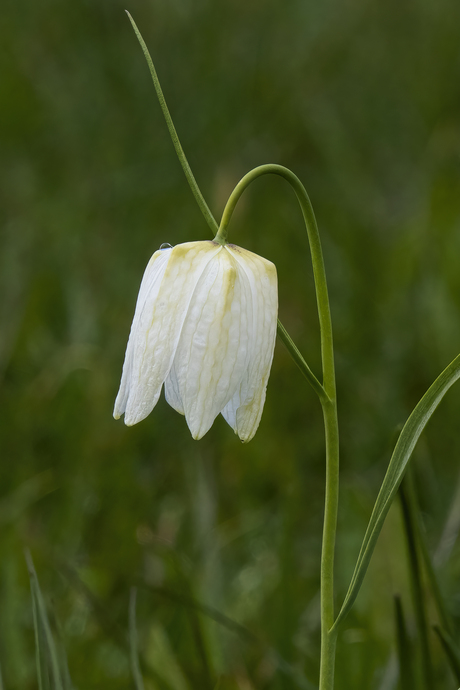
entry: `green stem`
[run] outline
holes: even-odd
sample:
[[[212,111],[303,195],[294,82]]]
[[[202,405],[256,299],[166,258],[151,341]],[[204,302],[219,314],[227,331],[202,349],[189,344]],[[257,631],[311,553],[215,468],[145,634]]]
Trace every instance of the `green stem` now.
[[[330,400],[334,400],[336,393],[331,319],[325,270],[319,234],[311,202],[305,189],[297,176],[284,166],[273,164],[267,164],[255,168],[244,176],[236,186],[228,200],[223,213],[221,223],[218,231],[215,240],[224,244],[227,240],[227,228],[237,202],[250,183],[259,177],[268,174],[276,174],[287,180],[293,188],[299,202],[306,225],[312,259],[321,334],[321,343],[323,374],[323,387]]]
[[[315,217],[308,194],[297,176],[288,169],[280,165],[268,164],[256,168],[246,174],[234,189],[226,205],[215,241],[225,244],[227,240],[227,227],[239,198],[251,182],[264,174],[276,174],[286,179],[293,188],[299,202],[305,222],[309,241],[313,268],[321,335],[321,346],[323,381],[322,387],[310,370],[305,370],[293,353],[294,358],[318,394],[322,405],[325,426],[326,448],[326,488],[321,567],[321,661],[319,690],[332,690],[334,682],[334,669],[337,632],[331,629],[334,623],[334,562],[338,501],[339,479],[339,444],[332,328],[326,277],[320,239]]]
[[[325,428],[326,444],[326,487],[321,566],[321,657],[319,690],[332,690],[334,686],[335,651],[337,636],[337,629],[332,630],[335,616],[334,611],[334,561],[338,504],[339,481],[339,442],[336,397],[330,403],[322,403]]]

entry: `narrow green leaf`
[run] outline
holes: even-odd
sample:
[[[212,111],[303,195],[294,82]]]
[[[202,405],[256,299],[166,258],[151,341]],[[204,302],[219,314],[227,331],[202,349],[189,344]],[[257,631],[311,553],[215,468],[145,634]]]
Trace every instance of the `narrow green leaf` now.
[[[139,662],[137,629],[136,622],[136,601],[137,591],[135,587],[132,587],[130,591],[129,610],[129,636],[130,658],[131,668],[136,690],[144,690],[144,685]]]
[[[407,629],[404,612],[400,596],[398,595],[394,597],[395,618],[397,643],[397,650],[399,663],[400,685],[401,690],[405,690],[409,688],[415,688],[416,684],[412,659],[412,646],[410,638],[408,634]]]
[[[430,690],[433,686],[433,672],[430,647],[425,596],[423,586],[422,569],[420,557],[419,541],[417,535],[417,522],[418,518],[415,493],[410,468],[402,482],[399,490],[408,550],[409,570],[414,609],[421,650],[421,668],[423,673],[422,677],[425,690]]]
[[[199,659],[202,672],[200,682],[203,688],[207,688],[207,690],[213,690],[214,684],[212,677],[211,666],[202,629],[199,611],[198,607],[192,607],[188,606],[186,609],[195,645],[197,656]],[[195,600],[190,578],[185,575],[181,567],[180,572],[182,580],[181,590],[187,595],[191,601]]]
[[[415,515],[414,527],[416,533],[417,543],[422,557],[428,585],[431,592],[436,609],[441,625],[448,633],[452,635],[454,629],[451,617],[446,607],[430,553],[428,547],[425,536],[425,532],[420,511],[416,492],[414,490],[411,501],[414,501]]]
[[[319,397],[320,401],[330,401],[325,391],[323,386],[316,377],[306,362],[292,339],[287,332],[282,323],[278,319],[277,326],[277,334],[284,344],[295,363]]]
[[[50,662],[51,674],[53,681],[54,690],[64,690],[60,670],[58,656],[51,630],[46,610],[45,602],[40,589],[38,579],[30,552],[26,550],[25,555],[28,568],[31,587],[34,610],[34,626],[37,620],[37,630],[42,626],[43,630]],[[45,686],[40,684],[39,679],[39,689],[42,690]],[[41,664],[41,671],[44,672],[43,664]],[[36,642],[39,635],[36,634]]]
[[[57,639],[57,645],[59,653],[60,666],[62,673],[62,677],[64,690],[73,690],[73,686],[69,670],[67,656],[65,647],[63,631],[59,620],[53,607],[52,612],[52,619]]]
[[[125,10],[141,47],[150,71],[157,97],[165,119],[172,142],[179,160],[196,201],[202,213],[212,232],[217,232],[218,226],[202,194],[185,155],[166,102],[150,53],[140,32],[137,26],[129,12]]]
[[[460,355],[458,355],[439,376],[416,406],[403,428],[396,445],[374,507],[363,541],[350,585],[341,609],[334,624],[334,630],[349,612],[359,591],[365,575],[380,532],[387,514],[404,475],[405,470],[419,437],[442,399],[451,386],[460,378]]]
[[[458,647],[452,636],[449,633],[438,626],[433,626],[434,629],[439,638],[447,657],[452,671],[458,684],[460,684],[460,652]]]
[[[33,578],[33,571],[31,571],[30,566],[32,562],[29,552],[27,550],[25,554],[29,572],[31,591],[35,644],[35,650],[37,677],[38,686],[39,690],[45,690],[48,686],[48,681],[46,675],[46,659],[44,651],[44,644],[43,633],[40,624],[40,620],[38,604],[35,585]]]

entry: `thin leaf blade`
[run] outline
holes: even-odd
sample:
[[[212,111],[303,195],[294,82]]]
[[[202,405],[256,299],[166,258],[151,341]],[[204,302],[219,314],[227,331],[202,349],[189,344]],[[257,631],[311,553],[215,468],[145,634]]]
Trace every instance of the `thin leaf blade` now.
[[[34,611],[34,622],[37,630],[42,626],[49,656],[51,674],[53,681],[54,690],[64,690],[58,656],[47,614],[45,602],[39,584],[38,579],[30,552],[26,550],[25,555],[30,579]],[[39,687],[41,687],[41,681],[40,676],[43,669],[38,666],[38,653],[37,651],[37,663],[39,674]],[[36,632],[36,642],[39,638]]]
[[[332,629],[336,628],[349,612],[357,596],[363,581],[379,535],[388,512],[398,489],[415,446],[420,436],[437,407],[449,389],[460,377],[460,355],[458,355],[446,368],[435,381],[422,398],[412,412],[402,430],[397,442],[390,461],[388,469],[382,484],[365,534],[350,585],[341,609],[335,621]]]
[[[138,641],[136,619],[136,606],[137,590],[133,586],[130,591],[129,612],[129,636],[130,658],[131,668],[136,690],[144,690],[144,685],[139,662]]]
[[[458,683],[460,684],[460,652],[456,643],[451,635],[445,630],[437,626],[433,626],[435,631],[438,636],[449,662],[452,671]]]
[[[412,644],[408,633],[404,611],[400,596],[394,596],[394,608],[396,631],[397,647],[399,666],[399,675],[401,688],[416,688],[416,681],[413,667],[412,656]]]

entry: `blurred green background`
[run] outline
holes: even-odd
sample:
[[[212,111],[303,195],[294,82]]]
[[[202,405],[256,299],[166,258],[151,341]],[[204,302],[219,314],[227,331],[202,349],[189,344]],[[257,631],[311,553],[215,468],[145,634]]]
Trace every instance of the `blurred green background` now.
[[[394,432],[436,376],[460,350],[460,3],[456,0],[264,0],[3,0],[0,12],[0,212],[1,216],[0,387],[0,659],[5,689],[36,688],[32,611],[24,548],[30,548],[49,609],[58,620],[75,688],[132,688],[126,642],[130,587],[138,586],[138,630],[146,690],[213,690],[230,690],[315,688],[319,662],[319,560],[324,488],[324,446],[321,408],[281,343],[277,344],[263,420],[254,440],[243,446],[221,417],[201,442],[192,441],[184,420],[162,400],[147,419],[131,429],[111,417],[139,283],[148,258],[162,244],[209,238],[209,231],[196,206],[170,142],[144,58],[123,9],[129,8],[150,48],[183,146],[211,209],[218,218],[234,185],[252,166],[272,162],[288,166],[302,179],[311,197],[322,236],[335,332],[342,459],[336,601],[343,598],[394,440]],[[294,195],[281,178],[263,178],[246,192],[230,225],[231,240],[275,261],[279,273],[280,317],[314,370],[319,372],[319,336],[306,234]],[[414,626],[400,507],[393,506],[358,601],[339,638],[336,690],[398,688],[392,596],[401,594],[412,635]],[[459,390],[451,390],[416,448],[414,467],[427,538],[449,610],[460,625],[460,473]],[[431,640],[438,689],[455,687],[435,636]]]

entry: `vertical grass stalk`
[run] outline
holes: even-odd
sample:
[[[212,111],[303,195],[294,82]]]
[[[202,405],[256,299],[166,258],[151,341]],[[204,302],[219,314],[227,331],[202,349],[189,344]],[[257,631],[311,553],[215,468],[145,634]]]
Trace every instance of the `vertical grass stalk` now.
[[[417,687],[414,672],[413,665],[412,644],[408,632],[402,602],[399,595],[394,597],[395,626],[396,630],[397,648],[399,667],[399,684],[400,690],[413,689]]]
[[[144,690],[144,685],[139,662],[137,627],[136,622],[136,605],[137,591],[135,587],[132,587],[130,591],[129,610],[129,640],[130,658],[131,670],[136,690]]]
[[[460,654],[457,643],[449,633],[438,626],[432,626],[437,635],[445,653],[452,671],[458,684],[460,685]]]
[[[48,672],[51,671],[51,675],[54,690],[64,690],[58,654],[47,615],[45,602],[39,584],[38,579],[30,552],[26,550],[25,555],[29,574],[32,597],[33,612],[35,633],[37,661],[38,682],[39,690],[44,690],[49,682]],[[47,660],[49,658],[49,671]]]
[[[421,659],[422,677],[424,690],[433,690],[433,674],[426,606],[423,587],[422,569],[417,534],[417,517],[413,481],[409,467],[400,487],[400,496],[408,550],[409,567],[415,614],[421,649]]]

